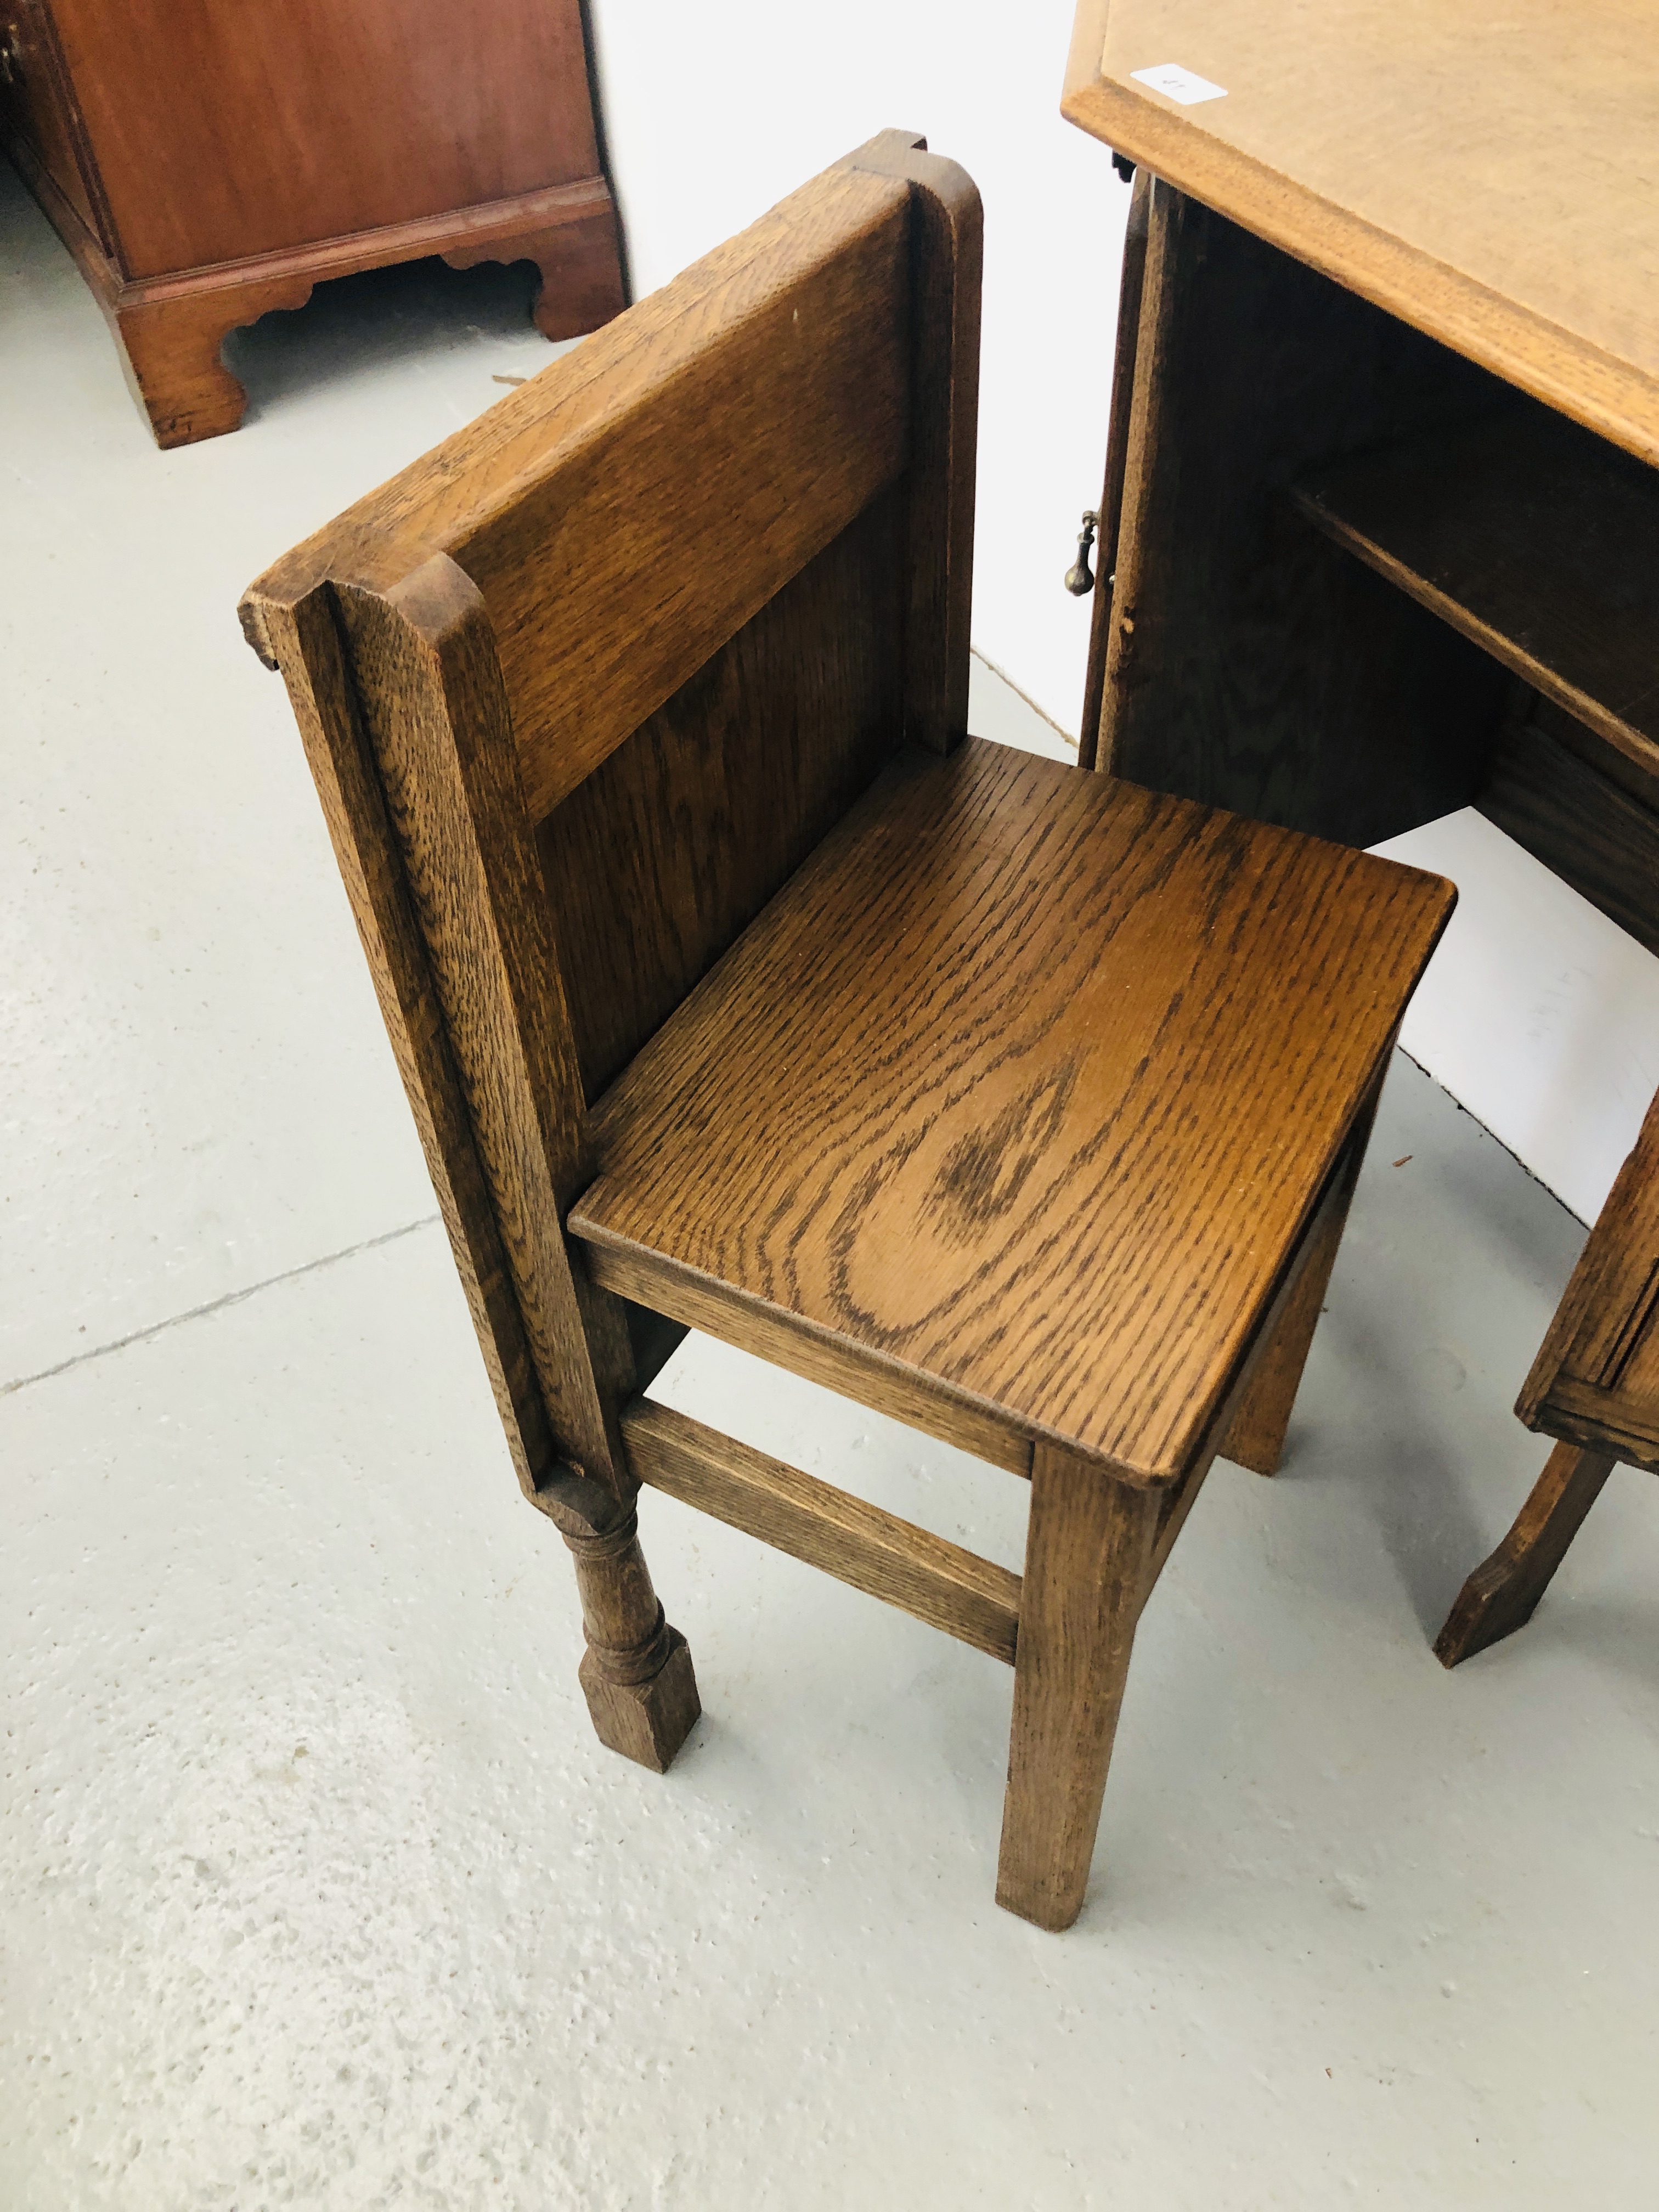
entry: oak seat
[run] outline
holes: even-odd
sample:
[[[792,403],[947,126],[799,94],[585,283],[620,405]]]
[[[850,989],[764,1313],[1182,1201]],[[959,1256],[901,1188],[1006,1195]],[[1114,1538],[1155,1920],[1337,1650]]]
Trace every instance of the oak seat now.
[[[1058,1445],[1136,1483],[1169,1485],[1186,1474],[1263,1319],[1285,1263],[1384,1063],[1408,993],[1450,910],[1450,887],[1419,872],[970,738],[948,757],[908,753],[892,765],[641,1053],[593,1113],[598,1176],[568,1217],[599,1285],[860,1394],[870,1362],[916,1424],[957,1438],[969,1421],[987,1455],[1025,1474],[1036,1443]]]

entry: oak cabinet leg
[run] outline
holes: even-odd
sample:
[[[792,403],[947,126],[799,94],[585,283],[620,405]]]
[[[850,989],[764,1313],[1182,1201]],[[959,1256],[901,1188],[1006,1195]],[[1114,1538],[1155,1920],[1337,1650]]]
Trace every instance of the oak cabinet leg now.
[[[605,1531],[561,1529],[574,1556],[587,1646],[579,1673],[596,1733],[605,1746],[656,1771],[665,1772],[700,1715],[701,1708],[690,1656],[684,1637],[666,1623],[639,1544],[636,1514],[631,1510],[617,1526]]]
[[[1531,1616],[1616,1462],[1607,1456],[1565,1443],[1558,1443],[1511,1529],[1493,1553],[1468,1576],[1434,1645],[1435,1654],[1448,1668],[1522,1627]]]
[[[1039,1446],[1034,1458],[1030,1514],[1017,1645],[1014,1708],[996,1896],[999,1905],[1043,1928],[1058,1930],[1073,1924],[1083,1903],[1136,1622],[1146,1598],[1163,1493],[1129,1486],[1061,1452]]]

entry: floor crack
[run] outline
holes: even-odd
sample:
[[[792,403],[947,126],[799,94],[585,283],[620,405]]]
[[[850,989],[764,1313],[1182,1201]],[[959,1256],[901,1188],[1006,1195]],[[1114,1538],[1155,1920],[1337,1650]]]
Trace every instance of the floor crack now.
[[[396,1241],[440,1220],[435,1212],[344,1249],[325,1255],[76,1354],[46,1368],[0,1384],[0,1398],[76,1367],[259,1295],[264,1291]]]

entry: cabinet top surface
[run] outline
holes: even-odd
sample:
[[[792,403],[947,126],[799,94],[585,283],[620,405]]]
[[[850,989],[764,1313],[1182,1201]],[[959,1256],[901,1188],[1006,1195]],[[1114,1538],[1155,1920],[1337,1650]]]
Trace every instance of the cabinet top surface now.
[[[1659,464],[1659,47],[1650,0],[1079,0],[1063,109],[1071,119],[1169,182],[1645,459]]]

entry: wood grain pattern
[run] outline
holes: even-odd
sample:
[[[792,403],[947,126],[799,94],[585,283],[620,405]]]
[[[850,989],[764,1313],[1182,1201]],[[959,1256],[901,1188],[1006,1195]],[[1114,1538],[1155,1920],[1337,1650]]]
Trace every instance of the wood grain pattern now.
[[[1294,1251],[1287,1256],[1268,1311],[1194,1455],[1179,1478],[1160,1492],[1138,1492],[1063,1454],[1039,1446],[1016,1658],[1017,1686],[997,1899],[1005,1907],[1052,1929],[1071,1925],[1085,1897],[1134,1629],[1218,1453],[1262,1424],[1264,1378],[1270,1407],[1293,1398],[1308,1339],[1304,1303],[1310,1281],[1324,1282],[1362,1160],[1378,1093],[1372,1093]],[[1157,1503],[1149,1518],[1136,1500]]]
[[[1494,419],[1408,441],[1315,474],[1297,488],[1297,502],[1310,520],[1623,752],[1659,788],[1659,474],[1535,404],[1516,404]]]
[[[904,180],[911,189],[909,431],[906,485],[904,733],[908,742],[940,751],[950,750],[967,730],[976,465],[983,216],[976,187],[961,167],[927,152],[926,139],[890,130],[849,157],[850,167]]]
[[[1558,1442],[1540,1479],[1502,1544],[1466,1581],[1434,1644],[1435,1654],[1448,1669],[1526,1626],[1616,1462],[1613,1457]]]
[[[935,1535],[647,1399],[626,1407],[622,1421],[624,1439],[636,1478],[1011,1664],[1014,1662],[1020,1599],[1020,1577]]]
[[[1659,55],[1645,11],[1604,0],[1346,0],[1322,9],[1286,11],[1279,0],[1247,0],[1224,9],[1188,0],[1081,0],[1062,110],[1075,124],[1261,238],[1650,462],[1659,462],[1659,224],[1646,160],[1659,94]],[[1133,81],[1133,71],[1174,60],[1227,89],[1225,98],[1185,108]]]
[[[541,1389],[561,1455],[589,1480],[625,1498],[630,1487],[614,1423],[631,1368],[623,1316],[610,1300],[594,1295],[574,1272],[561,1230],[562,1211],[586,1174],[580,1085],[548,925],[548,906],[528,823],[488,620],[476,587],[440,555],[386,598],[356,592],[340,595],[356,681],[422,933],[431,949],[438,994]]]
[[[1605,1385],[1564,1374],[1553,1383],[1537,1428],[1589,1449],[1607,1449],[1620,1461],[1659,1474],[1659,1410],[1650,1381],[1652,1342],[1650,1337],[1644,1364],[1650,1369],[1649,1387],[1639,1391],[1627,1387],[1615,1391]]]
[[[134,392],[164,448],[225,433],[240,424],[246,395],[218,359],[225,334],[274,310],[302,307],[316,281],[436,253],[459,268],[485,258],[532,261],[541,278],[534,319],[549,337],[574,337],[617,314],[624,301],[616,211],[594,143],[580,0],[486,0],[466,18],[465,67],[450,67],[459,20],[428,0],[389,8],[383,0],[276,0],[247,21],[183,0],[143,0],[116,12],[87,1],[13,0],[0,66],[0,136],[109,318]],[[540,70],[539,78],[504,75],[519,64]]]
[[[1022,1478],[1030,1476],[1032,1442],[1002,1411],[940,1389],[934,1379],[897,1358],[724,1284],[710,1282],[663,1255],[633,1246],[593,1243],[585,1247],[584,1258],[592,1282],[623,1299],[644,1305],[878,1411]]]
[[[816,574],[803,579],[799,591],[784,586],[781,608],[767,608],[752,635],[734,642],[726,669],[711,671],[695,696],[681,702],[683,713],[647,735],[658,750],[648,775],[623,800],[660,804],[682,817],[667,825],[670,836],[682,839],[682,858],[700,860],[703,876],[661,888],[658,918],[673,938],[666,988],[677,991],[716,953],[724,937],[798,860],[803,840],[820,832],[829,814],[842,808],[896,740],[902,675],[900,612],[890,601],[901,552],[893,501],[878,500],[874,509],[843,534]],[[758,227],[753,235],[705,265],[700,278],[676,288],[672,298],[630,318],[631,331],[614,350],[622,420],[635,423],[641,382],[659,389],[703,347],[719,348],[731,322],[742,325],[758,299],[776,307],[792,289],[809,291],[825,265],[825,234],[833,234],[854,264],[869,233],[873,208],[878,228],[894,206],[907,207],[917,182],[835,172]],[[445,800],[453,849],[445,848],[445,865],[456,869],[470,836],[474,846],[470,866],[484,875],[501,852],[516,853],[495,910],[471,884],[466,927],[476,930],[483,916],[483,949],[469,977],[465,960],[445,938],[441,909],[455,884],[434,876],[425,915],[439,968],[449,971],[453,1024],[462,1029],[476,1017],[480,979],[500,1006],[504,988],[509,1013],[516,990],[522,1012],[526,977],[550,978],[551,1002],[556,1000],[558,978],[544,923],[537,921],[532,879],[536,855],[520,851],[527,823],[521,798],[507,793],[507,769],[496,759],[489,770],[496,782],[494,824],[480,848],[465,796],[449,789]],[[316,545],[348,542],[362,554],[359,569],[398,579],[408,554],[420,548],[419,531],[437,526],[434,508],[441,506],[464,532],[473,528],[507,489],[531,475],[542,410],[525,407],[522,393],[496,410],[493,436],[469,435],[437,456],[436,466],[416,469],[355,513],[343,529],[321,533]],[[497,1191],[509,1222],[520,1286],[534,1314],[540,1301],[526,1287],[539,1239],[550,1281],[560,1276],[556,1223],[562,1162],[578,1157],[579,1144],[562,1155],[549,1137],[548,1119],[520,1094],[504,1121],[486,1092],[480,1069],[492,1060],[474,1037],[472,1050],[463,1052],[474,1091],[471,1112],[497,1123],[489,1144]],[[459,743],[453,714],[458,705],[433,667],[387,672],[386,635],[403,650],[409,647],[395,583],[383,593],[349,584],[339,595],[349,605],[363,651],[357,680],[378,698],[380,734],[387,751],[380,765],[404,798],[410,763],[403,756],[425,715],[427,752],[443,750],[432,733],[431,701],[440,699],[446,744]],[[292,592],[266,579],[245,601],[245,622],[268,658],[276,636],[284,635]],[[641,1027],[659,1018],[659,1004],[645,1005],[638,969],[611,951],[609,976],[614,981],[626,970],[635,992],[619,1046],[616,1024],[601,1038],[591,1029],[585,1042],[612,1054],[630,1049]],[[498,970],[503,920],[520,900],[530,935],[520,966],[520,985],[504,986]],[[958,173],[911,148],[902,167],[933,179],[934,197],[964,212]],[[715,883],[724,857],[716,820],[721,808],[737,806],[731,847],[744,842],[736,884]],[[584,983],[589,985],[605,917],[602,905],[584,941],[580,929],[569,933]],[[483,732],[471,734],[489,752],[503,721],[501,704],[484,684],[476,702]],[[518,1188],[525,1156],[542,1153],[544,1181],[556,1194],[552,1208]],[[612,792],[586,814],[584,831],[608,821],[612,834],[635,825],[615,818],[627,810]],[[580,401],[609,421],[616,413],[601,361],[597,390]],[[948,407],[954,440],[971,430],[971,406],[958,393]],[[926,496],[947,506],[955,480],[948,470],[935,471]],[[276,574],[288,580],[314,568],[313,546],[281,566]],[[939,311],[957,320],[958,285],[933,285]],[[710,701],[722,696],[731,709],[731,728],[710,733]],[[568,1128],[573,1107],[567,1072],[548,1084],[566,1091],[554,1120]],[[736,702],[734,669],[748,682],[764,677],[765,695]],[[730,517],[738,566],[748,557],[744,516],[734,511]],[[427,759],[423,772],[433,791],[444,782],[442,763]],[[474,657],[481,666],[491,658],[482,638],[473,638]],[[935,250],[925,238],[914,258],[921,270]],[[405,805],[402,829],[406,840],[415,838],[416,818]],[[795,750],[803,757],[792,761],[763,758],[769,740],[774,755]],[[585,1001],[591,1009],[605,997],[604,980]],[[540,1347],[550,1370],[555,1364],[550,1337]],[[911,486],[902,496],[913,513],[920,495]],[[660,972],[644,978],[651,991],[661,989]],[[556,915],[561,927],[572,920],[568,902]],[[518,1091],[522,1095],[526,1059],[520,1054]],[[573,858],[554,839],[552,858]],[[650,359],[643,380],[639,373],[641,350]],[[962,579],[951,571],[951,592],[960,592]],[[573,1287],[580,1308],[583,1291],[579,1279]],[[787,671],[796,684],[793,695],[783,680]],[[403,870],[406,855],[398,854],[393,867]],[[415,528],[398,534],[415,513]],[[872,434],[881,435],[878,410]],[[431,876],[431,851],[422,861]],[[966,212],[977,214],[969,192]],[[894,150],[885,139],[875,150]]]
[[[617,1419],[622,1401],[668,1356],[684,1328],[672,1305],[615,1297],[591,1279],[563,1235],[562,1209],[589,1171],[584,1085],[629,1054],[867,782],[906,728],[948,738],[949,700],[965,685],[968,534],[953,504],[971,477],[973,351],[953,377],[955,333],[976,316],[977,200],[960,173],[890,133],[872,151],[896,176],[836,171],[678,292],[641,314],[549,441],[534,406],[416,471],[411,506],[394,486],[318,544],[356,546],[359,562],[293,557],[244,601],[249,636],[288,669],[299,701],[325,678],[364,788],[340,846],[360,910],[377,895],[414,942],[404,974],[385,957],[383,917],[364,939],[389,972],[387,1003],[439,1182],[466,1185],[450,1214],[506,1419],[518,1425],[522,1479],[574,1555],[587,1642],[580,1679],[600,1740],[649,1767],[666,1765],[700,1711],[690,1654],[657,1603],[629,1506],[635,1485]],[[599,659],[613,671],[666,651],[689,683],[642,726],[617,728],[586,760],[601,771],[552,822],[531,795],[497,645],[498,617],[465,569],[422,535],[442,509],[477,568],[480,544],[507,563],[497,599],[532,611],[554,687],[578,702]],[[848,1535],[888,1556],[869,1571],[1000,1646],[1010,1636],[1007,1578],[918,1536],[909,1553],[867,1523]],[[562,551],[593,589],[592,631],[559,633],[544,544],[568,525]],[[750,448],[687,497],[686,455],[720,438],[698,396],[732,426],[757,409]],[[908,472],[913,398],[923,386],[945,428],[928,427]],[[803,345],[823,340],[826,298],[841,329],[802,371]],[[297,617],[324,610],[332,661]],[[912,287],[945,334],[914,326]],[[761,503],[731,492],[738,458]],[[578,978],[580,1046],[563,984]]]
[[[583,1170],[580,1085],[547,931],[546,902],[525,813],[498,668],[477,588],[441,556],[385,599],[354,592],[343,610],[356,687],[388,806],[386,820],[428,953],[448,1050],[441,1074],[446,1090],[459,1089],[489,1196],[486,1244],[503,1251],[556,1460],[531,1488],[574,1555],[587,1646],[579,1674],[598,1735],[611,1749],[660,1772],[671,1761],[701,1711],[685,1639],[665,1622],[641,1551],[629,1502],[635,1486],[615,1421],[618,1401],[635,1376],[629,1316],[573,1271],[560,1226],[560,1205]]]
[[[708,319],[716,332],[671,373],[642,386],[521,494],[461,540],[454,556],[484,593],[510,690],[529,805],[539,820],[898,475],[905,462],[908,399],[907,200],[900,197],[853,243],[830,233],[823,258],[744,314]],[[626,626],[606,618],[624,596],[633,616]],[[684,466],[688,451],[699,455],[694,477]]]
[[[899,744],[903,722],[903,494],[895,486],[842,532],[545,818],[538,836],[586,1096],[595,1099],[872,780]]]
[[[917,1386],[1151,1484],[1174,1480],[1192,1458],[1378,1069],[1412,987],[1451,908],[1451,887],[1431,878],[973,740],[945,763],[896,763],[633,1063],[593,1116],[599,1176],[569,1216],[603,1281],[620,1255],[750,1315],[761,1304],[908,1373]],[[642,1273],[630,1296],[694,1319]]]
[[[272,609],[271,634],[388,1034],[419,1134],[521,1488],[532,1501],[554,1471],[557,1453],[515,1297],[489,1192],[449,1046],[425,945],[410,902],[372,751],[365,737],[346,664],[331,592],[324,586],[295,606]]]
[[[1645,946],[1659,954],[1659,775],[1650,778],[1626,756],[1545,700],[1533,697],[1525,711],[1509,720],[1498,737],[1474,803],[1480,811]]]
[[[1516,1407],[1528,1426],[1659,1472],[1659,1099],[1655,1100],[1580,1257]]]
[[[562,1534],[574,1560],[586,1649],[578,1673],[596,1733],[606,1747],[656,1772],[665,1772],[702,1711],[690,1655],[684,1637],[665,1621],[638,1541],[636,1513],[630,1510],[622,1520],[603,1528],[564,1525]]]
[[[631,1507],[641,1475],[1016,1664],[1016,1716],[1000,1894],[1011,1908],[1060,1926],[1080,1898],[1135,1616],[1216,1452],[1264,1370],[1289,1403],[1279,1339],[1322,1254],[1391,1036],[1454,895],[1434,878],[963,737],[980,210],[962,175],[890,133],[584,355],[540,397],[520,395],[270,574],[244,603],[250,633],[327,722],[316,744],[343,856],[400,1046],[532,1492],[574,1553],[588,1644],[580,1677],[600,1740],[649,1767],[668,1763],[700,1710],[690,1656],[655,1599]],[[1029,1603],[1018,1577],[632,1395],[687,1325],[705,1325],[1040,1480],[1028,1555],[1039,1587]],[[654,506],[629,545],[613,526],[660,482],[679,491],[667,535]],[[728,441],[758,410],[741,480]],[[804,330],[830,364],[799,374]]]
[[[1300,1370],[1291,1382],[1284,1340],[1293,1348],[1300,1339],[1305,1310],[1303,1303],[1308,1277],[1328,1267],[1333,1231],[1345,1222],[1354,1180],[1363,1160],[1377,1092],[1358,1116],[1354,1128],[1294,1249],[1286,1257],[1265,1318],[1235,1373],[1228,1390],[1193,1459],[1182,1476],[1164,1491],[1146,1589],[1149,1598],[1216,1458],[1233,1445],[1236,1431],[1248,1432],[1260,1417],[1260,1407],[1252,1402],[1265,1385],[1277,1404],[1280,1391],[1293,1402]]]
[[[1117,346],[1109,436],[1107,492],[1114,472],[1110,440],[1120,429],[1123,442],[1121,479],[1111,507],[1100,512],[1115,521],[1109,614],[1092,622],[1085,698],[1096,704],[1095,740],[1089,765],[1115,774],[1126,746],[1126,713],[1130,680],[1146,659],[1146,622],[1156,614],[1161,547],[1154,535],[1170,445],[1164,419],[1173,382],[1170,356],[1181,283],[1182,234],[1188,210],[1170,189],[1140,169],[1132,203],[1140,230],[1132,253],[1127,233],[1120,283]]]
[[[1264,1344],[1218,1448],[1226,1457],[1252,1471],[1270,1477],[1278,1472],[1291,1413],[1382,1096],[1382,1079],[1379,1079],[1355,1120],[1345,1155],[1330,1176],[1327,1191],[1297,1258],[1297,1279],[1268,1324]]]
[[[257,645],[265,602],[287,598],[322,575],[386,590],[435,550],[446,551],[480,587],[497,641],[530,811],[540,821],[899,474],[907,453],[909,186],[901,179],[835,169],[502,402],[278,564],[246,595],[246,621]],[[687,451],[699,455],[695,479],[684,468]]]
[[[1036,1453],[1022,1599],[1008,1775],[996,1890],[999,1905],[1047,1929],[1060,1930],[1073,1924],[1083,1903],[1137,1621],[1144,1601],[1160,1512],[1158,1493],[1103,1478],[1097,1468],[1045,1445]]]
[[[1102,694],[1097,764],[1135,781],[1346,842],[1369,844],[1470,802],[1503,711],[1506,679],[1486,655],[1307,527],[1286,495],[1312,465],[1510,404],[1512,397],[1461,360],[1159,182],[1152,188],[1111,617],[1090,677]]]
[[[118,211],[125,272],[132,277],[221,264],[596,176],[599,169],[580,11],[574,0],[476,0],[464,15],[434,0],[287,0],[253,10],[180,5],[180,0],[131,0],[114,11],[92,0],[53,0],[53,11],[105,184]]]

